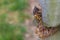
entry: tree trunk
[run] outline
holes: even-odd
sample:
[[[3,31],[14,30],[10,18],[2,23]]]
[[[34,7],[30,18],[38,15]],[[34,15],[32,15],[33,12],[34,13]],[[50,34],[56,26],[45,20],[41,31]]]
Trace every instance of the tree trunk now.
[[[57,25],[60,25],[60,0],[39,0],[39,2],[42,8],[42,17],[43,21],[46,25],[48,27],[57,27]]]

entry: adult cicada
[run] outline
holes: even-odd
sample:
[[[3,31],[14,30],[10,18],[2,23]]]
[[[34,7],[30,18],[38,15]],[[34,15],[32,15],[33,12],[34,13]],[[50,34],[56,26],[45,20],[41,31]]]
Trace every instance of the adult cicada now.
[[[43,16],[42,11],[42,9],[37,6],[35,6],[33,10],[34,21],[35,19],[37,23],[36,32],[35,33],[41,38],[45,38],[53,34],[57,31],[57,27],[46,27],[48,26],[44,24],[46,23],[43,23],[42,17],[43,19],[42,14]]]

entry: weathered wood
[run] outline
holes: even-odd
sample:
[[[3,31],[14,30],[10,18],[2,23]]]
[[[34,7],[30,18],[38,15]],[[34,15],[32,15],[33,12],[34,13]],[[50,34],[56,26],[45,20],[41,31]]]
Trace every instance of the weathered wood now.
[[[48,27],[57,27],[57,25],[60,25],[60,0],[39,0],[39,2],[42,8],[42,17],[43,21],[47,26]]]

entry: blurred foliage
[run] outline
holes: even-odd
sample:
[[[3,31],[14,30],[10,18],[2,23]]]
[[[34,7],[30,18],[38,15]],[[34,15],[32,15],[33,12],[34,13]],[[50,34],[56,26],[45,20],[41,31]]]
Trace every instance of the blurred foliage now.
[[[5,21],[6,19],[7,14],[6,16],[6,14],[2,14],[1,16],[0,14],[0,20],[1,18],[0,23],[0,40],[23,40],[24,38],[24,34],[26,31],[25,26],[20,25],[16,25],[10,24]]]
[[[27,8],[28,4],[28,0],[1,0],[0,3],[1,8],[3,6],[7,6],[8,10],[12,11],[19,10],[25,10],[23,9]]]
[[[19,22],[23,23],[25,20],[25,19],[29,19],[30,17],[30,16],[22,11],[20,11],[18,16]]]
[[[21,25],[21,23],[25,21],[25,19],[29,18],[29,15],[25,14],[25,12],[23,10],[26,9],[28,7],[28,0],[0,0],[0,7],[1,9],[0,10],[3,8],[4,9],[5,8],[5,9],[8,9],[9,12],[6,13],[0,14],[0,40],[24,40],[24,34],[26,32],[26,29],[25,26]],[[20,22],[19,22],[20,24],[18,25],[18,24],[10,24],[6,22],[6,18],[7,18],[7,13],[11,12],[11,11],[18,11],[19,13],[17,13],[18,14],[18,19]],[[20,12],[19,11],[20,11]]]
[[[25,9],[28,5],[27,0],[17,0],[13,3],[14,4],[10,6],[10,10],[21,10]]]

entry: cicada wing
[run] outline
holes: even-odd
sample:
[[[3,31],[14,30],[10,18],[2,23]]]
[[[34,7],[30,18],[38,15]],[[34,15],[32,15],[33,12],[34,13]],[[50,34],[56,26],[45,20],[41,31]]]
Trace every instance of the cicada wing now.
[[[35,19],[34,18],[33,23],[36,27],[38,25],[38,21],[39,20]]]

